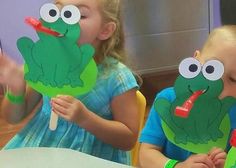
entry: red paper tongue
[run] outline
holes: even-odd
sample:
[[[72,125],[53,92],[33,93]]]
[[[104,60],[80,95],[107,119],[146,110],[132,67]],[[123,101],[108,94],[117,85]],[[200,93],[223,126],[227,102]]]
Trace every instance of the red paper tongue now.
[[[54,36],[61,36],[63,35],[46,27],[44,27],[40,21],[36,19],[31,17],[27,17],[25,20],[26,23],[30,25],[37,31],[43,32]]]
[[[204,91],[203,90],[199,90],[197,91],[196,91],[186,100],[182,106],[177,106],[175,110],[175,115],[183,118],[187,118],[194,104],[194,102],[200,95],[204,93]]]
[[[231,146],[236,147],[236,129],[234,129],[232,133],[232,136],[230,142]]]

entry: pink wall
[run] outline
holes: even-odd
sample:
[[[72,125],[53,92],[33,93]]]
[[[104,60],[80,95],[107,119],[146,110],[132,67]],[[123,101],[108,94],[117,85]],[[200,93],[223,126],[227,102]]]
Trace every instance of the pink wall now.
[[[44,3],[48,2],[52,2],[52,0],[1,0],[0,11],[0,38],[2,42],[4,52],[5,52],[10,56],[17,60],[17,62],[22,63],[22,59],[20,54],[16,46],[16,40],[23,36],[28,36],[32,38],[32,39],[36,39],[37,38],[34,30],[29,26],[24,23],[24,19],[26,16],[30,16],[39,17],[39,12],[40,8]]]
[[[213,0],[213,27],[219,27],[221,25],[220,16],[220,8],[219,4],[220,4],[219,0]]]

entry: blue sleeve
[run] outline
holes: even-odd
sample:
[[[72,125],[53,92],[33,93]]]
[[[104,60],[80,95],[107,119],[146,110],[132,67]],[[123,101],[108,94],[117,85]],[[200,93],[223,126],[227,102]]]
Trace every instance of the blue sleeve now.
[[[230,142],[229,142],[231,138],[232,134],[232,132],[235,128],[236,130],[236,103],[235,106],[234,104],[230,110],[229,114],[231,126],[231,131],[229,136],[228,143],[226,148],[226,152],[227,150],[228,152],[231,147]]]
[[[236,129],[236,103],[231,109],[229,114],[230,118],[231,126],[232,129]]]
[[[121,94],[131,89],[136,88],[138,89],[138,85],[134,76],[130,69],[124,65],[120,63],[117,66],[116,70],[112,73],[112,75],[109,79],[108,84],[109,90],[111,95],[109,96],[113,97]]]
[[[163,147],[167,140],[167,139],[164,133],[161,125],[161,121],[158,115],[158,114],[154,108],[154,106],[152,105],[148,118],[146,122],[145,126],[142,131],[141,134],[139,141],[142,143],[146,143],[158,146]],[[171,103],[175,98],[175,96],[173,88],[169,88],[165,89],[158,94],[157,93],[156,99],[159,98],[165,98],[169,100]]]

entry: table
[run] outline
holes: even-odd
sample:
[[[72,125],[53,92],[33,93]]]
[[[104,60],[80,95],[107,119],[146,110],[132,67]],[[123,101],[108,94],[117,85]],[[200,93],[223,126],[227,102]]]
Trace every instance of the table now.
[[[129,166],[110,161],[99,158],[86,154],[76,151],[70,149],[58,148],[18,148],[20,149],[2,150],[0,152],[0,167],[3,168],[132,168]]]

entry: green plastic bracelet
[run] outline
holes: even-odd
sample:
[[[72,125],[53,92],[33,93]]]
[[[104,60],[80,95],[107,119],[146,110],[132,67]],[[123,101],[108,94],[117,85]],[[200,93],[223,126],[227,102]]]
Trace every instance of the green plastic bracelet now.
[[[173,159],[169,159],[165,164],[164,168],[174,168],[175,166],[179,161]]]
[[[8,90],[5,95],[5,96],[11,103],[16,104],[22,104],[24,101],[24,95],[20,95],[18,96],[11,94]]]

